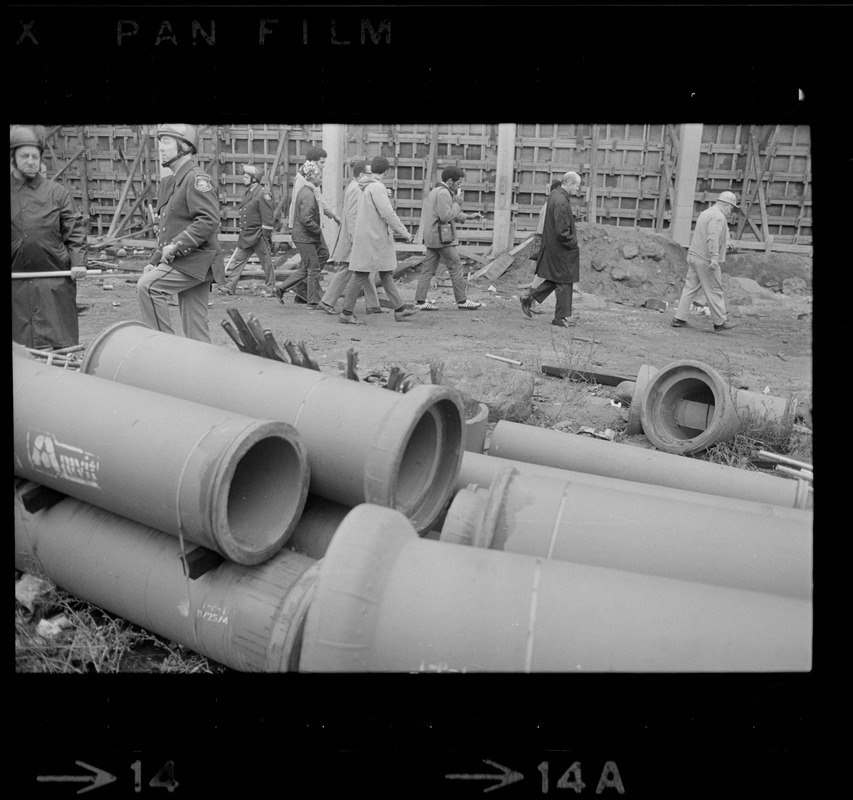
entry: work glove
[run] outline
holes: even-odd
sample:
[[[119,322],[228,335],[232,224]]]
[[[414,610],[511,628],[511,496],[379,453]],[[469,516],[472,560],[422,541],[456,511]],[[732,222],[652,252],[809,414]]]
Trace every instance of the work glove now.
[[[86,277],[87,275],[87,267],[71,267],[71,278],[76,281]]]

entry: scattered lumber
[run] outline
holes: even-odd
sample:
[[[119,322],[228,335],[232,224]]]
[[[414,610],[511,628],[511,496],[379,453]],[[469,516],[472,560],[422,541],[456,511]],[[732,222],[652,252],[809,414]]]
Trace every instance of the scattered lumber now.
[[[346,378],[351,380],[358,381],[360,380],[356,371],[358,355],[351,347],[347,352],[346,374]]]
[[[484,277],[491,281],[496,279],[502,275],[512,264],[516,257],[535,242],[537,234],[533,234],[526,239],[521,243],[503,252],[481,269],[473,274],[472,278],[476,279]]]
[[[632,381],[636,382],[638,376],[618,375],[614,375],[589,371],[576,370],[556,365],[551,365],[543,364],[541,367],[541,372],[550,376],[597,383],[602,385],[615,386],[624,381]]]
[[[520,361],[495,355],[486,353],[485,357],[513,365],[522,366],[522,362]]]

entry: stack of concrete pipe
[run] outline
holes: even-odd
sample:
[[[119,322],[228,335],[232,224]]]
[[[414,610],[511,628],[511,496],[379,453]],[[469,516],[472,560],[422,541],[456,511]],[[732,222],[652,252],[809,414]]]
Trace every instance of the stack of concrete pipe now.
[[[190,474],[199,459],[172,449],[184,468],[179,476],[164,466],[152,479],[159,501],[143,501],[134,490],[111,505],[94,502],[93,476],[119,468],[92,444],[43,423],[55,411],[35,407],[23,448],[38,464],[18,469],[18,424],[16,415],[16,473],[71,495],[46,510],[30,513],[16,490],[16,562],[23,570],[35,565],[65,589],[235,669],[249,671],[731,672],[804,671],[811,667],[811,512],[801,507],[792,481],[732,470],[751,484],[744,490],[726,471],[730,468],[505,422],[496,425],[488,457],[465,448],[464,415],[459,395],[444,387],[422,386],[401,394],[152,331],[136,323],[122,323],[107,330],[91,345],[78,378],[140,396],[155,395],[162,416],[172,400],[226,416],[232,427],[242,413],[259,425],[281,425],[305,449],[300,508],[281,544],[255,563],[237,563],[218,535],[192,525],[183,486],[201,486],[215,470]],[[44,441],[77,446],[81,467],[63,483],[48,483]],[[127,432],[129,398],[105,395],[96,417],[114,414],[106,437],[118,443]],[[190,575],[185,540],[218,552],[223,560]],[[114,479],[131,487],[132,466]],[[153,435],[142,432],[135,447]]]
[[[13,345],[16,497],[16,566],[44,574],[68,591],[236,669],[271,671],[295,668],[299,627],[316,571],[316,559],[283,546],[301,525],[310,530],[311,515],[303,515],[310,485],[313,501],[344,509],[367,500],[392,506],[420,530],[428,529],[450,501],[463,450],[464,420],[460,395],[449,388],[427,386],[402,394],[156,332],[138,323],[122,323],[102,333],[90,349],[80,373],[70,373],[35,362]],[[48,507],[29,512],[24,495],[38,486],[59,492]]]
[[[280,420],[293,426],[306,445],[311,472],[310,493],[350,507],[365,502],[394,508],[405,515],[419,532],[428,532],[448,501],[461,462],[465,437],[464,411],[460,394],[447,386],[418,385],[405,393],[378,390],[371,385],[155,331],[142,324],[128,320],[106,329],[87,349],[81,373],[262,419]]]

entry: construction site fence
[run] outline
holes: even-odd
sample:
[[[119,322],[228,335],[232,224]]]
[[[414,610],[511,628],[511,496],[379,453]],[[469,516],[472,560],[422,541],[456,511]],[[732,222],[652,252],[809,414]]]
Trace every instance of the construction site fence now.
[[[517,124],[515,128],[511,212],[514,238],[523,238],[534,232],[552,180],[571,170],[580,173],[586,191],[574,203],[577,220],[668,232],[678,149],[678,126],[669,124]],[[703,124],[693,212],[694,219],[724,190],[733,190],[751,205],[749,217],[734,223],[742,242],[753,249],[811,254],[812,234],[811,145],[808,125]],[[465,169],[465,212],[481,212],[485,219],[465,223],[459,232],[461,245],[491,245],[495,214],[498,124],[345,125],[344,159],[338,181],[348,183],[348,160],[385,155],[393,168],[386,180],[396,212],[411,233],[417,234],[425,197],[447,166]],[[153,219],[150,204],[161,178],[154,124],[48,126],[44,159],[48,177],[67,185],[87,220],[89,236],[105,237],[119,235],[152,238]],[[211,175],[220,199],[223,235],[237,234],[242,193],[242,165],[253,164],[265,170],[264,184],[274,198],[278,230],[286,232],[287,209],[297,169],[310,145],[323,145],[323,124],[201,125],[199,164]]]

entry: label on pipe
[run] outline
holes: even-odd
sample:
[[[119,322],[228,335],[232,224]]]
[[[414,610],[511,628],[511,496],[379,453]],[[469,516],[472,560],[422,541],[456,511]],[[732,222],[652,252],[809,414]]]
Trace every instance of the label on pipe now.
[[[31,428],[27,432],[27,452],[32,468],[39,473],[95,488],[100,488],[99,477],[99,457],[74,446],[59,442],[53,434]]]

